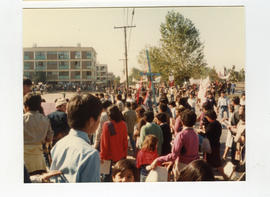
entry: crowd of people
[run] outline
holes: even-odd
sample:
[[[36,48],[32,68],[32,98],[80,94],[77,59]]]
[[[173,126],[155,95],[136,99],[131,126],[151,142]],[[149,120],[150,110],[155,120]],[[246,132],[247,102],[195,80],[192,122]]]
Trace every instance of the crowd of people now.
[[[230,91],[231,97],[226,96],[228,88],[219,89],[213,82],[207,89],[205,95],[206,99],[203,103],[198,97],[199,85],[189,85],[176,89],[158,88],[158,98],[155,104],[153,97],[153,92],[147,88],[139,91],[117,92],[120,94],[96,93],[92,94],[78,92],[70,99],[62,97],[55,100],[55,112],[45,115],[41,105],[43,99],[40,95],[32,92],[32,81],[24,78],[24,112],[23,116],[24,126],[24,182],[145,182],[150,172],[155,170],[159,167],[166,169],[168,173],[167,181],[215,181],[215,171],[222,176],[224,181],[231,178],[224,171],[224,165],[229,161],[233,163],[235,170],[245,172],[245,94],[243,93],[240,98]],[[226,148],[222,157],[220,140],[223,128],[227,128]],[[105,165],[109,169],[105,174],[102,170]]]

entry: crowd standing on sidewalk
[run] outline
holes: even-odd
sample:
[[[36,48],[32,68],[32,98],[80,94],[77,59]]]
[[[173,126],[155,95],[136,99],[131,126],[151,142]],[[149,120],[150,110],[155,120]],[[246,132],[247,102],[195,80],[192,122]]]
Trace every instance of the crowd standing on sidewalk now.
[[[219,84],[212,82],[208,87],[205,93],[205,100],[201,100],[199,93],[199,85],[193,84],[173,88],[161,87],[156,88],[159,96],[155,99],[152,89],[142,88],[138,90],[120,90],[116,92],[95,93],[95,95],[85,92],[77,91],[73,98],[67,99],[63,96],[55,100],[55,111],[45,116],[41,103],[44,101],[40,95],[32,92],[32,81],[25,78],[23,83],[24,105],[24,182],[145,182],[151,171],[166,169],[167,174],[166,181],[217,181],[216,174],[222,176],[224,180],[232,180],[230,175],[224,171],[224,166],[230,161],[233,165],[233,171],[245,173],[245,95],[243,91],[241,98],[235,94],[235,83]],[[226,129],[227,138],[224,154],[221,156],[221,145],[220,141],[222,129]],[[104,165],[108,169],[107,173],[103,172]]]

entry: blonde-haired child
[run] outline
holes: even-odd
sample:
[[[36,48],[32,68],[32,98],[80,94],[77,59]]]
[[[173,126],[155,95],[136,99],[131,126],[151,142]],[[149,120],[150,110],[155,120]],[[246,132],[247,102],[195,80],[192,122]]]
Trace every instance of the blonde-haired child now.
[[[142,148],[138,153],[136,161],[136,165],[140,172],[140,182],[145,182],[145,180],[150,171],[146,170],[146,166],[151,164],[158,156],[157,149],[158,138],[156,136],[152,135],[147,135],[143,143]]]

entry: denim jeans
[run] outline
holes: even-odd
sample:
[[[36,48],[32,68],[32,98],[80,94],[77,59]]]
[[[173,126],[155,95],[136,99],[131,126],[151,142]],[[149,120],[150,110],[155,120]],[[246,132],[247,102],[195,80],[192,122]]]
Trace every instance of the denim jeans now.
[[[145,181],[147,177],[147,176],[142,175],[141,173],[140,175],[140,182],[145,182]]]
[[[228,106],[221,106],[220,111],[220,115],[221,119],[225,116],[223,115],[225,111],[227,114],[227,119],[229,116]]]
[[[145,168],[146,168],[146,165],[142,165],[144,166],[141,166],[140,171],[140,182],[145,182],[146,179],[149,173]]]
[[[133,134],[131,133],[128,134],[130,140],[131,146],[134,152],[135,152],[136,148],[136,146],[135,142],[133,138]]]

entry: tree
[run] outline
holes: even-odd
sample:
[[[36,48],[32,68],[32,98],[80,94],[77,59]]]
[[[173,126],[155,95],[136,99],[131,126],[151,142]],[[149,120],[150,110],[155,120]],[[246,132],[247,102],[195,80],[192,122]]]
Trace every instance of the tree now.
[[[114,78],[114,89],[116,89],[120,84],[120,76],[118,76]]]
[[[241,70],[240,68],[239,75],[239,81],[243,82],[244,80],[245,82],[245,71],[243,67]]]
[[[134,79],[138,81],[139,79],[140,81],[141,75],[140,74],[142,71],[136,68],[132,68],[131,74],[129,76],[129,82],[132,82],[133,80]]]
[[[160,25],[161,40],[160,38],[161,46],[159,47],[150,47],[149,52],[151,64],[153,71],[161,73],[162,78],[167,80],[169,74],[174,75],[175,80],[177,84],[181,84],[185,81],[189,80],[189,77],[200,78],[205,68],[206,64],[204,59],[204,55],[203,51],[204,47],[199,38],[199,32],[196,28],[192,21],[186,18],[177,12],[171,11],[166,15],[165,22]],[[143,63],[142,60],[146,58],[141,57],[145,52],[141,51],[139,55],[139,63]]]

